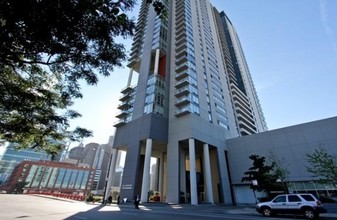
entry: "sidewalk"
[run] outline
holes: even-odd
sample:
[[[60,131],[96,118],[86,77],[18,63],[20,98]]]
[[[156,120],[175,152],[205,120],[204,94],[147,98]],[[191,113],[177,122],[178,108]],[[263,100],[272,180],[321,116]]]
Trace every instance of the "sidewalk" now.
[[[178,210],[181,212],[198,212],[219,214],[223,213],[224,214],[239,214],[254,215],[263,216],[255,211],[255,205],[241,205],[235,206],[219,204],[201,204],[197,205],[183,204],[178,204],[156,203],[143,203],[138,207],[143,208],[149,208],[155,210],[157,206],[158,208],[161,207],[164,209],[169,210]],[[327,212],[329,213],[323,213],[319,215],[322,217],[334,219],[337,219],[337,213],[331,213]],[[120,205],[121,207],[126,206],[130,206],[134,207],[132,203],[121,203]]]
[[[256,212],[254,205],[242,205],[235,206],[219,204],[201,204],[197,205],[185,204],[179,204],[157,203],[153,203],[142,203],[139,205],[140,209],[164,210],[168,211],[189,212],[198,212],[219,214],[223,213],[224,214],[236,214],[257,215],[262,215]],[[39,196],[51,199],[62,200],[68,202],[80,202],[87,203],[82,201],[76,201],[68,199],[49,196],[43,195],[34,195]],[[329,213],[324,213],[319,216],[333,219],[337,219],[337,213],[331,213],[327,212]],[[131,201],[126,203],[121,203],[117,206],[133,209],[134,205]],[[103,206],[103,203],[93,203],[89,202],[86,204],[90,205]],[[116,203],[110,204],[116,206]]]

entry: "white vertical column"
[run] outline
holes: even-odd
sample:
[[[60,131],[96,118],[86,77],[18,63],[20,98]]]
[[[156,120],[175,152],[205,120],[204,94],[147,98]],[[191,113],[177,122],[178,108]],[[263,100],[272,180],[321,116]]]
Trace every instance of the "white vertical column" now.
[[[198,203],[197,195],[197,191],[196,172],[196,167],[195,150],[195,146],[194,139],[189,139],[189,151],[190,169],[190,188],[191,204],[193,205],[197,205]]]
[[[160,50],[158,49],[156,49],[155,59],[154,70],[154,75],[157,75],[158,74],[159,62]]]
[[[207,192],[206,196],[207,200],[206,201],[212,204],[214,203],[212,187],[211,173],[210,160],[209,152],[209,148],[208,144],[204,144],[203,146],[204,160],[205,180],[206,178],[206,192]]]
[[[151,161],[152,143],[152,139],[147,139],[146,142],[145,159],[144,163],[143,176],[142,182],[141,197],[141,202],[147,202],[148,193],[150,185],[150,171]]]
[[[131,67],[129,74],[127,85],[128,88],[131,84],[133,74],[133,70]]]
[[[115,173],[116,162],[117,160],[118,150],[116,149],[112,149],[112,154],[110,160],[111,160],[109,166],[109,174],[107,178],[107,183],[105,191],[104,200],[107,200],[110,194],[111,184],[112,186],[112,180]]]

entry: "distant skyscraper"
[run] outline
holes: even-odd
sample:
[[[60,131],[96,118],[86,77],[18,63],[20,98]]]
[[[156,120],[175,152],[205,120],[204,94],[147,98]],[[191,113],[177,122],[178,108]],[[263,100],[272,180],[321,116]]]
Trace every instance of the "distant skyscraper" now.
[[[222,50],[222,58],[223,58],[227,76],[230,93],[239,135],[242,136],[256,133],[266,131],[267,127],[257,95],[244,55],[238,36],[234,27],[229,19],[224,12],[218,13],[214,7],[214,13],[219,35],[219,39]]]
[[[79,146],[72,148],[69,152],[69,158],[72,159],[77,160],[79,164],[85,164],[92,168],[95,168],[96,170],[93,183],[91,187],[94,193],[98,194],[102,194],[105,187],[106,181],[105,181],[109,167],[109,162],[111,157],[112,143],[105,144],[101,145],[97,143],[89,143],[84,146],[81,143]]]
[[[238,37],[233,26],[224,13],[218,13],[208,0],[161,0],[167,11],[167,18],[160,19],[151,5],[144,0],[141,5],[139,17],[129,62],[130,74],[126,87],[122,91],[121,104],[117,107],[121,110],[116,117],[120,119],[115,125],[116,129],[114,149],[127,151],[121,187],[121,198],[130,198],[139,193],[142,201],[146,201],[150,187],[150,176],[151,156],[158,159],[158,180],[155,187],[160,193],[162,201],[177,203],[187,202],[193,204],[201,202],[212,203],[216,202],[231,203],[232,199],[227,162],[227,154],[226,139],[267,130],[262,112]],[[137,86],[131,86],[133,73],[139,73]]]
[[[85,149],[82,143],[79,146],[71,148],[69,151],[68,156],[68,158],[76,160],[79,162],[83,160],[84,156],[84,153]]]

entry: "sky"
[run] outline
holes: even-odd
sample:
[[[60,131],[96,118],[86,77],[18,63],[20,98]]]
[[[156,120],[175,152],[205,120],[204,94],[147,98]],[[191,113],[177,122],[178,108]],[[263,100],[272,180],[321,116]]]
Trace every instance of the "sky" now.
[[[337,116],[337,32],[337,0],[332,0],[211,0],[212,4],[220,11],[225,12],[236,28],[257,92],[269,130],[275,129],[322,119]],[[115,130],[113,124],[118,120],[114,117],[118,111],[119,98],[121,89],[126,87],[129,69],[125,67],[116,69],[109,78],[101,77],[97,86],[82,85],[83,99],[77,100],[73,108],[82,114],[81,118],[72,121],[72,127],[79,126],[88,128],[94,132],[94,136],[84,140],[84,144],[95,142],[102,144],[107,143],[110,135],[114,134]],[[132,40],[118,40],[125,45],[129,52]],[[139,6],[129,16],[137,18]],[[137,83],[135,77],[132,83]],[[79,145],[75,143],[70,146]]]

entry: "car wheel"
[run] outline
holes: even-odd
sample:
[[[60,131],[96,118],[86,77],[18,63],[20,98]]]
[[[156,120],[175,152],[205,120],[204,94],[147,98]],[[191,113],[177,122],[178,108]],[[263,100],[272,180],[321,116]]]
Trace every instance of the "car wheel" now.
[[[315,210],[309,209],[305,209],[304,212],[304,216],[308,219],[315,219],[319,216],[313,211]]]
[[[268,217],[272,216],[272,213],[270,208],[266,207],[262,208],[262,215]]]

